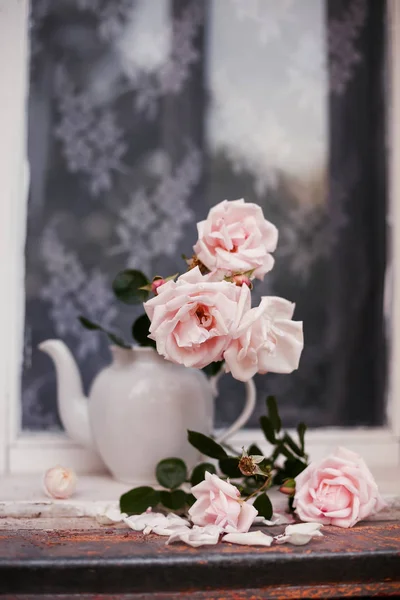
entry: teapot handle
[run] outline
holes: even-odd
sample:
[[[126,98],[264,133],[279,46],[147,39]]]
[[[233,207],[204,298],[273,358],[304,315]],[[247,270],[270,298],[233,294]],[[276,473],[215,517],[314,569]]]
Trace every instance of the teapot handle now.
[[[245,402],[244,407],[241,413],[234,423],[225,430],[220,433],[216,440],[219,443],[226,440],[230,437],[246,424],[253,412],[256,404],[256,388],[253,379],[251,379],[244,383],[245,387]],[[215,396],[217,396],[218,392],[217,384],[223,372],[221,372],[211,378],[210,382]]]

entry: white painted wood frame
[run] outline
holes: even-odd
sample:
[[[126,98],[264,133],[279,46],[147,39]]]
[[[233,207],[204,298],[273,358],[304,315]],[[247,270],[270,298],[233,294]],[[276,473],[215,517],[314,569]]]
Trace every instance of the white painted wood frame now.
[[[28,86],[28,61],[29,55],[28,32],[28,0],[0,0],[0,278],[1,284],[0,303],[0,473],[38,472],[57,463],[65,464],[87,473],[100,471],[103,465],[90,451],[81,448],[62,434],[20,432],[20,370],[22,358],[24,311],[24,250],[27,204],[28,174],[26,155],[26,101]],[[307,446],[312,459],[322,457],[339,444],[360,452],[371,467],[400,467],[400,368],[396,368],[400,361],[400,0],[389,0],[388,43],[390,63],[389,107],[390,181],[390,208],[388,219],[391,242],[389,250],[390,260],[387,277],[386,311],[390,344],[390,381],[388,401],[388,425],[382,428],[364,429],[333,428],[310,430],[307,435]],[[256,440],[265,447],[259,433],[244,429],[230,441],[237,448]]]

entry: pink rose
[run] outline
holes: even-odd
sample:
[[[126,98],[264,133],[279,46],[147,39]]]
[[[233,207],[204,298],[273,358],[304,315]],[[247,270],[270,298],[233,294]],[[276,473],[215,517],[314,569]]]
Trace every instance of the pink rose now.
[[[224,354],[227,370],[232,372],[233,377],[241,381],[247,381],[257,373],[264,374],[268,372],[281,373],[289,373],[298,368],[299,361],[303,347],[303,339],[302,322],[291,321],[295,305],[284,299],[276,297],[263,297],[259,306],[250,310],[244,309],[241,314],[239,323],[232,340]]]
[[[243,307],[250,307],[250,292],[247,286],[238,287],[234,284],[224,281],[215,282],[202,275],[198,266],[174,281],[170,280],[158,288],[156,296],[143,304],[151,323],[149,337],[156,341],[158,353],[176,364],[182,364],[188,367],[202,368],[212,362],[221,360],[223,353],[231,338],[231,331],[237,321],[237,311]]]
[[[192,520],[195,525],[205,526],[210,524],[217,525],[227,532],[247,532],[252,524],[258,512],[252,505],[241,500],[240,493],[236,487],[229,483],[220,479],[217,475],[205,472],[205,480],[192,488],[191,493],[196,497],[196,501],[189,510],[189,514]]]
[[[215,206],[209,211],[207,219],[198,223],[198,240],[194,248],[197,258],[211,271],[216,270],[220,272],[222,277],[244,272],[253,271],[252,277],[263,279],[265,274],[273,268],[274,260],[270,253],[276,249],[278,237],[278,232],[275,226],[264,218],[262,210],[258,205],[251,203],[245,203],[243,199],[239,200],[231,201],[225,200]]]
[[[377,485],[363,459],[357,454],[340,446],[335,452],[318,464],[310,464],[296,479],[296,491],[294,503],[298,516],[305,522],[315,522],[347,528],[384,508],[386,504],[379,493]]]

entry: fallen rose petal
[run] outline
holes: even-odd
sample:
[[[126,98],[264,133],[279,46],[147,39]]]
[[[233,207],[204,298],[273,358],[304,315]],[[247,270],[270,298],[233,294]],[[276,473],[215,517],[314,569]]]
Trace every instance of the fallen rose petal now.
[[[134,515],[124,518],[123,520],[130,528],[136,531],[144,531],[147,527],[163,526],[168,524],[167,517],[161,513],[146,512],[138,515]]]
[[[153,528],[147,528],[142,532],[145,534],[150,533],[155,534],[161,536],[171,536],[177,533],[181,532],[185,532],[189,529],[188,526],[179,525],[171,526],[171,525],[166,527],[160,526],[156,526]],[[148,532],[147,529],[151,529]]]
[[[289,543],[293,545],[304,545],[310,542],[313,536],[305,534],[299,534],[285,535],[283,534],[275,537],[275,542],[279,544]]]
[[[273,513],[271,520],[268,520],[263,517],[255,517],[254,523],[262,524],[268,526],[273,526],[293,523],[294,519],[292,515],[288,515],[277,513]]]
[[[118,523],[123,521],[128,515],[125,513],[121,513],[119,509],[115,506],[109,506],[104,510],[99,510],[95,516],[97,522],[102,525],[108,525]]]
[[[176,525],[178,524],[183,525],[189,525],[189,521],[188,520],[173,513],[169,513],[167,516],[168,521],[170,525]]]
[[[313,535],[317,532],[321,532],[320,531],[323,527],[322,523],[308,522],[306,523],[299,523],[286,526],[285,533],[286,535],[290,535],[294,533],[309,534]]]
[[[246,545],[271,546],[274,538],[258,530],[244,533],[229,533],[225,535],[222,539],[223,542],[227,542],[235,544]]]
[[[318,523],[299,523],[301,524],[289,525],[285,529],[285,533],[275,537],[275,542],[279,544],[288,543],[295,545],[306,545],[313,537],[324,537],[320,530],[322,528],[322,524]]]
[[[215,525],[207,525],[203,527],[199,526],[195,526],[191,529],[187,528],[186,530],[182,529],[177,531],[173,534],[170,537],[167,541],[168,544],[178,541],[185,543],[193,547],[199,547],[205,545],[214,545],[218,543],[222,529]]]
[[[171,513],[166,516],[164,521],[158,524],[154,525],[149,525],[142,531],[146,535],[152,533],[163,536],[170,536],[179,530],[186,529],[190,526],[189,521],[178,516],[172,513]]]

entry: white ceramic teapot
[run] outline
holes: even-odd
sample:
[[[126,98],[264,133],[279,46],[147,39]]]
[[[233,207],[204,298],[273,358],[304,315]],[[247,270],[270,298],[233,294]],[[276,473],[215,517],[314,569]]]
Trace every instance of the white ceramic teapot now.
[[[40,349],[49,354],[54,361],[57,373],[57,387],[59,414],[65,430],[74,441],[96,450],[115,478],[130,484],[154,483],[156,465],[161,459],[169,457],[181,457],[191,469],[199,459],[199,454],[187,441],[187,430],[191,429],[210,435],[212,431],[217,378],[207,379],[203,372],[179,366],[167,361],[152,348],[134,347],[126,350],[116,346],[111,347],[113,362],[98,374],[92,384],[88,401],[83,392],[80,375],[74,359],[66,345],[61,340],[47,340],[39,345]],[[246,398],[244,410],[232,426],[218,437],[217,441],[224,441],[246,423],[253,411],[256,397],[253,380],[246,384]]]

